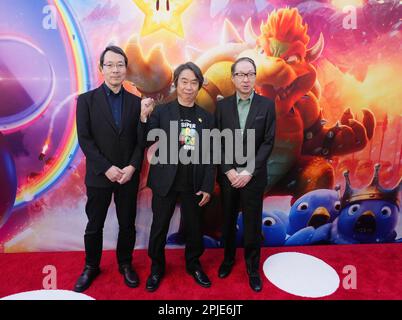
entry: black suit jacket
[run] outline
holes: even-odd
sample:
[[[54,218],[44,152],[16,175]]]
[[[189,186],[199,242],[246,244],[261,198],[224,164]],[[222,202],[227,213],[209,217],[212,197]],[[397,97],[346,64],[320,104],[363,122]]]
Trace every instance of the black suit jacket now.
[[[170,148],[170,142],[178,143],[180,131],[178,126],[180,119],[180,114],[178,102],[176,100],[166,104],[157,106],[152,113],[147,122],[146,131],[146,135],[153,129],[162,129],[166,134],[168,143],[167,148],[168,156]],[[166,196],[170,190],[174,182],[179,164],[174,164],[168,159],[167,164],[151,164],[147,184],[154,192],[161,196]],[[210,152],[210,163],[204,165],[200,159],[200,164],[193,164],[193,192],[203,191],[212,194],[214,189],[215,175],[215,167],[212,163],[212,153],[211,155],[212,142],[207,152]],[[199,149],[201,158],[203,145],[202,136],[202,129],[214,129],[214,117],[208,112],[199,106],[195,105],[197,125],[196,128],[199,138]],[[171,138],[170,125],[170,121],[176,121],[177,132],[177,136]],[[147,146],[155,143],[147,141]]]
[[[273,149],[275,132],[275,103],[271,100],[255,93],[252,101],[245,125],[243,139],[243,152],[245,153],[247,149],[247,129],[255,129],[255,170],[251,174],[260,181],[266,181],[266,166],[267,160]],[[240,129],[239,116],[237,107],[236,94],[218,101],[215,115],[216,125],[219,130],[229,129],[234,132],[235,129]],[[219,172],[221,175],[232,169],[240,167],[236,162],[232,163],[225,163],[225,153],[226,153],[224,141],[223,140],[221,145],[222,151],[222,160]],[[236,160],[235,155],[235,151],[236,145],[233,145],[232,150],[233,150],[232,159]],[[232,143],[235,143],[234,138]],[[245,165],[241,165],[243,168]]]
[[[112,165],[123,168],[131,164],[135,167],[136,173],[141,170],[141,166],[143,157],[143,136],[142,127],[140,123],[141,99],[125,90],[123,92],[122,120],[122,124],[120,129],[116,127],[104,88],[101,85],[99,88],[79,95],[77,102],[77,108],[76,121],[79,145],[86,157],[86,173],[85,182],[87,186],[98,187],[109,187],[114,185],[104,174]]]

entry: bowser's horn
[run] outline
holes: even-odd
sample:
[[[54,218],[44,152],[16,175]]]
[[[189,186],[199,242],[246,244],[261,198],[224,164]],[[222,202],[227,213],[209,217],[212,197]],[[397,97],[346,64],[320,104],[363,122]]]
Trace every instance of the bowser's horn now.
[[[321,32],[318,40],[315,45],[314,45],[309,49],[307,50],[306,55],[306,60],[309,62],[313,62],[318,59],[321,55],[324,48],[324,38],[322,33]]]
[[[251,21],[251,18],[249,18],[246,23],[244,30],[244,36],[245,42],[249,43],[250,44],[255,45],[258,37],[254,31],[253,28]]]
[[[241,38],[235,27],[233,25],[228,19],[225,19],[224,22],[223,28],[220,41],[220,44],[233,43],[242,43],[244,42]]]

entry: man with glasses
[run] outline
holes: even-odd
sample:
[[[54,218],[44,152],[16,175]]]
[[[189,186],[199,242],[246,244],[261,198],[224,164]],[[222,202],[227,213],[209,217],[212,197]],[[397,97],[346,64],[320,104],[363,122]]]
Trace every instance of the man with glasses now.
[[[139,284],[138,276],[132,266],[132,255],[135,243],[136,234],[135,229],[136,207],[140,171],[143,158],[143,132],[145,128],[140,119],[145,121],[153,106],[153,100],[148,98],[142,100],[126,91],[122,85],[126,75],[128,60],[123,50],[115,46],[109,46],[101,53],[99,68],[104,78],[104,83],[96,89],[82,94],[78,97],[76,119],[79,144],[86,158],[86,171],[85,182],[87,190],[87,201],[85,209],[88,219],[84,237],[86,257],[84,270],[75,284],[74,291],[79,292],[85,291],[99,274],[103,240],[103,228],[109,206],[113,195],[119,226],[116,253],[120,271],[127,286],[136,288]]]
[[[236,131],[241,132],[243,144],[243,153],[247,148],[247,143],[253,143],[255,152],[247,162],[242,164],[236,162],[236,149],[242,147],[234,144],[234,138],[232,144],[222,142],[221,164],[218,173],[218,182],[221,188],[222,205],[224,213],[223,235],[224,243],[224,258],[217,273],[220,278],[225,278],[230,274],[235,262],[236,244],[236,224],[239,211],[242,211],[244,230],[244,253],[250,287],[255,291],[262,291],[262,282],[259,273],[263,196],[267,178],[267,160],[273,148],[275,129],[275,105],[273,101],[255,93],[254,88],[256,77],[256,67],[254,61],[246,56],[235,61],[231,68],[232,80],[236,90],[235,94],[218,102],[215,115],[216,119],[216,125],[219,130],[231,130],[234,136]],[[250,139],[250,130],[253,130],[255,139]],[[227,161],[234,158],[235,161]]]

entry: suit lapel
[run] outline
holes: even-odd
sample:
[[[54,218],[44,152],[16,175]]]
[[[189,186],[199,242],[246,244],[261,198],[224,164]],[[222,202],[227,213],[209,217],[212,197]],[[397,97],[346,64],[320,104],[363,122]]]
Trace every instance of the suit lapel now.
[[[240,129],[240,125],[239,116],[237,105],[236,94],[234,94],[231,99],[232,99],[231,105],[232,109],[232,113],[233,119],[234,129]]]
[[[131,120],[129,118],[130,106],[130,102],[131,102],[129,94],[124,89],[123,94],[122,115],[121,123],[121,127],[119,131],[119,133],[120,135],[123,131],[126,125],[126,122]]]
[[[179,106],[177,100],[176,101],[172,101],[169,106],[170,118],[171,121],[180,121],[180,115]]]
[[[246,121],[244,130],[251,128],[254,121],[258,113],[260,106],[258,95],[255,93],[254,92],[254,96],[250,106],[250,108]]]
[[[110,124],[116,133],[118,133],[118,129],[114,121],[114,119],[111,111],[109,105],[106,94],[104,90],[103,85],[102,85],[97,89],[95,97],[95,105],[98,105],[101,111],[106,119]]]
[[[173,101],[169,104],[170,121],[176,121],[178,131],[178,135],[177,138],[179,137],[180,133],[180,123],[179,125],[180,119],[180,115],[179,106],[177,100]]]

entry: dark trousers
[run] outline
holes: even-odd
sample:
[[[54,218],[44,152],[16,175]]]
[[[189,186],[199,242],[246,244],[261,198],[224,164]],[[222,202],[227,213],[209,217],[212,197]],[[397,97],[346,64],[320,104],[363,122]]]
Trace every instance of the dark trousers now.
[[[236,249],[236,227],[239,211],[242,211],[244,231],[244,255],[248,273],[257,272],[259,268],[262,236],[261,234],[262,220],[262,214],[264,187],[256,183],[255,177],[244,187],[240,189],[233,188],[230,182],[225,175],[220,178],[222,205],[224,213],[223,233],[224,251],[224,260],[229,263],[233,263],[235,259]]]
[[[119,265],[131,264],[136,235],[135,225],[136,211],[136,206],[139,180],[138,173],[135,173],[130,181],[123,185],[116,185],[109,188],[87,187],[87,201],[85,210],[88,218],[84,239],[86,255],[86,264],[90,266],[97,267],[100,265],[103,242],[103,229],[109,206],[113,194],[116,208],[119,229],[116,252],[117,258]]]
[[[194,194],[194,192],[171,190],[167,195],[162,197],[153,192],[152,202],[153,218],[150,234],[148,250],[148,254],[152,261],[151,272],[163,274],[165,270],[165,248],[167,235],[171,219],[175,209],[176,202],[180,197],[181,211],[181,217],[183,221],[185,241],[185,255],[186,267],[188,271],[193,271],[200,268],[199,258],[202,254],[204,250],[201,227],[202,219],[202,208],[197,205],[201,201],[202,197]]]

